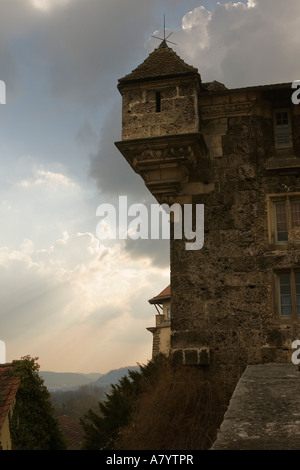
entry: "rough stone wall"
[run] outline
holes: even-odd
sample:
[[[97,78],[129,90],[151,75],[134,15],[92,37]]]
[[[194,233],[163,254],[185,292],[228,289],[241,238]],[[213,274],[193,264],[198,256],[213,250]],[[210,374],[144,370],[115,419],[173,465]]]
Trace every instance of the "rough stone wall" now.
[[[171,241],[172,329],[171,346],[173,350],[208,347],[210,352],[210,364],[206,369],[212,374],[217,374],[228,386],[231,391],[246,365],[270,362],[291,362],[291,345],[293,340],[300,339],[300,325],[296,322],[284,323],[277,320],[274,311],[274,268],[300,266],[300,250],[296,245],[283,250],[274,248],[269,241],[267,205],[267,194],[286,193],[288,188],[294,192],[300,192],[299,169],[278,169],[274,171],[267,170],[267,162],[275,158],[279,167],[282,155],[277,155],[274,148],[272,112],[273,103],[265,99],[260,92],[242,92],[220,95],[204,95],[201,102],[202,127],[210,155],[210,167],[207,173],[195,172],[192,179],[214,185],[214,190],[208,194],[193,196],[193,204],[205,204],[205,242],[201,251],[186,251],[184,239]],[[294,123],[294,139],[293,162],[299,155],[299,110],[293,109]]]
[[[152,352],[152,357],[154,357],[159,354],[160,354],[160,335],[161,331],[160,329],[156,329],[153,331],[153,335]]]
[[[170,304],[170,300],[164,303],[163,308],[164,314],[159,314],[155,316],[156,323],[155,327],[146,328],[153,334],[152,354],[152,358],[153,357],[161,353],[168,356],[170,352],[171,323],[171,320],[167,316],[167,309]]]
[[[166,324],[162,326],[155,328],[153,332],[153,338],[152,355],[153,357],[157,355],[162,353],[163,354],[168,355],[170,351],[170,322],[166,322]]]
[[[198,90],[197,83],[194,78],[188,78],[174,81],[170,80],[167,82],[144,83],[127,88],[123,93],[122,118],[122,140],[145,138],[160,136],[198,132],[199,125],[198,108]],[[156,113],[156,94],[159,91],[161,95],[161,111]]]

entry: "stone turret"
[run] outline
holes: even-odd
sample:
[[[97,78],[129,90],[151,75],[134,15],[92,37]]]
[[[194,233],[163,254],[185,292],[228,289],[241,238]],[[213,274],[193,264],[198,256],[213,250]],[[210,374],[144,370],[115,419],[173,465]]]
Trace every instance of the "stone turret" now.
[[[199,95],[201,87],[201,78],[197,69],[187,64],[163,41],[158,48],[153,51],[144,62],[129,74],[119,80],[118,88],[122,96],[122,141],[115,144],[136,172],[141,175],[149,189],[160,203],[166,202],[171,203],[184,195],[186,186],[189,182],[194,170],[199,164],[199,159],[206,157],[206,147],[201,132],[201,126],[199,108]]]

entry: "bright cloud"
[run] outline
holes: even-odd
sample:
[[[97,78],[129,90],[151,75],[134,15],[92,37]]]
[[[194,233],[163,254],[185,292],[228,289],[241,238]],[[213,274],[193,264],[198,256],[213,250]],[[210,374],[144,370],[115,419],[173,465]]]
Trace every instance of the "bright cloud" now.
[[[198,47],[202,49],[209,46],[209,38],[208,27],[211,20],[212,13],[208,11],[202,6],[201,6],[188,13],[183,17],[182,24],[182,30],[188,35],[193,37],[193,41],[196,41]]]
[[[289,82],[295,80],[299,73],[296,59],[298,46],[300,38],[300,3],[296,0],[285,2],[278,0],[250,0],[247,4],[239,2],[218,3],[214,9],[210,11],[201,6],[186,14],[182,21],[182,29],[176,32],[177,51],[189,62],[198,67],[204,81],[218,80],[229,87],[238,87],[264,84],[269,83]]]
[[[35,174],[33,180],[22,180],[18,185],[22,187],[27,188],[33,185],[38,185],[38,186],[42,185],[51,187],[53,189],[60,187],[75,187],[76,185],[70,178],[66,176],[61,173],[57,173],[49,171],[41,170],[35,170]]]
[[[30,0],[31,5],[35,8],[39,10],[44,12],[48,12],[55,8],[60,7],[62,7],[68,4],[72,0]]]
[[[151,326],[153,313],[147,301],[168,282],[168,272],[151,267],[150,261],[146,259],[134,261],[117,244],[112,248],[105,247],[90,233],[71,235],[66,234],[47,249],[35,251],[33,243],[29,240],[24,240],[19,250],[11,251],[5,247],[0,250],[0,282],[2,286],[0,294],[1,311],[0,316],[2,338],[7,342],[7,354],[40,354],[42,368],[51,367],[53,347],[61,354],[60,370],[70,370],[70,362],[74,371],[78,370],[77,364],[82,362],[85,354],[85,364],[89,360],[91,370],[106,370],[117,365],[115,361],[120,352],[118,342],[130,343],[133,328],[138,327],[139,333],[136,337],[137,346],[144,353],[151,343],[146,327]],[[107,357],[95,352],[107,348],[114,352],[112,361]],[[65,343],[72,343],[73,347],[68,352],[65,348]]]
[[[8,243],[13,246],[19,246],[23,239],[29,239],[42,248],[44,243],[49,243],[65,231],[69,230],[73,231],[76,225],[78,230],[84,230],[89,212],[83,187],[79,183],[63,172],[57,172],[42,168],[38,169],[34,168],[26,170],[26,177],[16,181],[12,181],[0,190],[0,220],[4,221],[0,235],[0,246]]]

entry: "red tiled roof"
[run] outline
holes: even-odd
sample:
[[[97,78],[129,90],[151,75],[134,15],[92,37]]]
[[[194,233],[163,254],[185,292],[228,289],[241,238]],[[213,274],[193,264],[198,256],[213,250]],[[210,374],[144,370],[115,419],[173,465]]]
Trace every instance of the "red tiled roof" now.
[[[0,364],[0,429],[2,428],[3,424],[15,398],[16,393],[21,379],[15,377],[13,373],[13,366],[10,364]]]
[[[171,293],[171,286],[169,285],[159,294],[148,301],[151,304],[157,304],[162,302],[162,301],[170,299]]]
[[[121,85],[137,81],[150,80],[175,76],[195,75],[196,74],[200,77],[196,68],[185,63],[175,52],[175,51],[168,46],[164,40],[158,48],[151,53],[146,60],[130,73],[119,80],[119,85]]]
[[[61,415],[63,416],[58,417],[59,426],[64,436],[67,441],[67,450],[80,450],[82,445],[85,433],[83,428],[80,423],[76,420],[66,415]]]

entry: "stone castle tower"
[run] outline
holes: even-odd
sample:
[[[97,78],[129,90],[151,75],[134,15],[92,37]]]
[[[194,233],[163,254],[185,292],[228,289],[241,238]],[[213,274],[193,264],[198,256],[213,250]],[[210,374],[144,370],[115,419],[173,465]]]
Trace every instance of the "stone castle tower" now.
[[[293,105],[291,84],[279,84],[230,89],[217,82],[203,83],[197,69],[187,64],[163,41],[134,72],[120,79],[118,88],[122,96],[122,140],[115,144],[136,173],[141,175],[147,187],[159,203],[205,204],[205,240],[202,250],[190,251],[185,250],[185,240],[170,240],[171,280],[171,354],[175,362],[187,365],[202,367],[225,382],[232,389],[246,365],[270,362],[291,363],[292,342],[300,337],[300,107]]]
[[[201,77],[195,68],[188,65],[163,41],[159,47],[136,69],[130,74],[119,80],[118,88],[122,96],[122,141],[115,143],[119,149],[136,172],[140,174],[151,192],[155,196],[159,203],[171,203],[178,200],[178,196],[185,196],[190,177],[197,165],[197,161],[206,157],[206,150],[201,128],[199,112],[199,94],[201,86]]]

